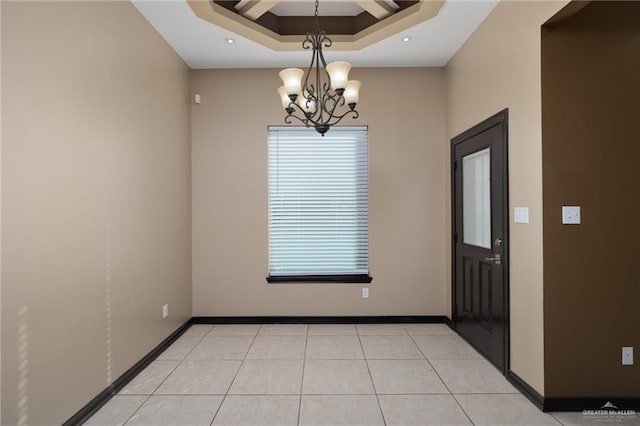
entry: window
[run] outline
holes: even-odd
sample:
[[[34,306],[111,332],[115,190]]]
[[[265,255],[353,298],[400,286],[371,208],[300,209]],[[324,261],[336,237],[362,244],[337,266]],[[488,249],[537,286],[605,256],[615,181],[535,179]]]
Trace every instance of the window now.
[[[312,128],[286,127],[270,127],[268,144],[269,156],[269,282],[306,281],[333,282],[371,282],[368,267],[368,152],[367,127],[347,127],[333,128],[323,137]]]

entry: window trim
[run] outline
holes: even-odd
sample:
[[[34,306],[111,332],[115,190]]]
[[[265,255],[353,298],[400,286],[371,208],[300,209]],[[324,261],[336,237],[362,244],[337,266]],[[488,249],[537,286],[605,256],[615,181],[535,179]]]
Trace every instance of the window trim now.
[[[368,274],[341,274],[339,275],[275,275],[277,276],[269,275],[266,279],[268,283],[371,283],[373,278]]]

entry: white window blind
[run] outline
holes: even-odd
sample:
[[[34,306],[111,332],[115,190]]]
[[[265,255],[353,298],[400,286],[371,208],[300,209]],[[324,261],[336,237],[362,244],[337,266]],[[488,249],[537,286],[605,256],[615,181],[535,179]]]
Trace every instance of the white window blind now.
[[[347,127],[333,128],[323,137],[312,128],[284,127],[270,127],[268,148],[269,154],[269,234],[270,276],[337,275],[368,274],[368,148],[366,127]]]

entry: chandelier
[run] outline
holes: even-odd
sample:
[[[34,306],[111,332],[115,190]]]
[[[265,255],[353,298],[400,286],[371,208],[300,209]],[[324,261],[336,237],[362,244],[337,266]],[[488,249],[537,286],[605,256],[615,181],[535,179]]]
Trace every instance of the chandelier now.
[[[339,61],[326,64],[322,49],[330,47],[332,42],[325,32],[319,29],[318,18],[318,0],[316,0],[312,31],[307,33],[302,45],[304,49],[313,48],[311,63],[306,73],[298,68],[290,68],[282,70],[279,75],[285,85],[278,88],[278,93],[281,97],[282,105],[287,114],[284,120],[286,124],[291,124],[293,117],[309,127],[313,126],[317,132],[324,136],[331,126],[338,124],[343,118],[350,114],[355,120],[359,115],[355,108],[358,102],[361,82],[356,80],[348,80],[348,74],[351,68],[350,63]]]

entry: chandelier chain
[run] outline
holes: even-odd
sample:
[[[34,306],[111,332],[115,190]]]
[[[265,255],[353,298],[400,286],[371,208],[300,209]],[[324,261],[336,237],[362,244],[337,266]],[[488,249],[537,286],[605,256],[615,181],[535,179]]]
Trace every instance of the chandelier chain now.
[[[319,4],[319,0],[315,0],[315,11],[313,20],[312,25],[312,32],[315,33],[320,33],[319,22],[318,12]]]

